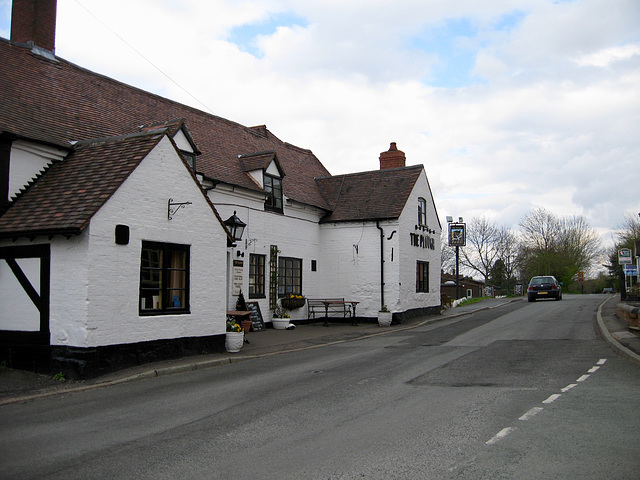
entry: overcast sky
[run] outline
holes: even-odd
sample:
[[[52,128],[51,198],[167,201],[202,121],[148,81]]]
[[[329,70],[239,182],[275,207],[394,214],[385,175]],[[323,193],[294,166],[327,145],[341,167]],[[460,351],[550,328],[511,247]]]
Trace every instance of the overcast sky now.
[[[248,126],[265,124],[279,139],[313,151],[332,174],[377,170],[379,154],[394,141],[407,157],[407,165],[424,164],[443,228],[446,216],[485,217],[516,229],[518,221],[535,207],[543,207],[559,216],[584,215],[610,245],[612,231],[621,225],[625,216],[640,213],[640,0],[387,0],[58,0],[56,55],[86,68]],[[10,37],[10,0],[0,0],[0,36]]]

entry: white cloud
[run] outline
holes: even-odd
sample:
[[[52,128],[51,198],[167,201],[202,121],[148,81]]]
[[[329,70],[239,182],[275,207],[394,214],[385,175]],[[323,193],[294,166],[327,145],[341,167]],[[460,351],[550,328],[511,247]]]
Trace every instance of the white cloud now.
[[[75,2],[59,0],[56,54],[87,68],[202,109],[184,88],[218,115],[246,125],[266,124],[280,139],[312,150],[333,174],[378,169],[378,156],[394,140],[407,155],[407,164],[424,163],[442,220],[447,216],[487,216],[512,227],[534,206],[542,206],[559,215],[585,214],[593,226],[606,233],[620,225],[626,212],[640,209],[638,198],[640,142],[637,134],[640,112],[640,4],[635,0],[593,0],[558,2],[549,0],[421,1],[256,0],[252,1],[210,0],[161,1],[83,0],[84,5],[173,80],[180,88],[150,65]],[[232,34],[248,26],[255,26],[257,55]],[[433,86],[431,79],[443,67],[454,84]],[[296,18],[302,21],[273,26],[278,18]]]

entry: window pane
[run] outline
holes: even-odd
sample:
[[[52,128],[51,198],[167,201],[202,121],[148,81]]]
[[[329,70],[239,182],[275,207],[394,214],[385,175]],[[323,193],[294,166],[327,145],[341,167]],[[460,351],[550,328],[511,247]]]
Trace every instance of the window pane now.
[[[278,281],[278,292],[280,296],[292,294],[301,295],[302,289],[302,260],[293,258],[281,257],[279,258]]]
[[[189,307],[188,295],[189,283],[189,250],[188,246],[143,242],[141,256],[140,293],[140,312],[157,313],[170,312],[175,313],[177,309],[185,313]]]
[[[162,269],[163,253],[161,249],[143,249],[141,261],[141,309],[147,310],[162,309]]]

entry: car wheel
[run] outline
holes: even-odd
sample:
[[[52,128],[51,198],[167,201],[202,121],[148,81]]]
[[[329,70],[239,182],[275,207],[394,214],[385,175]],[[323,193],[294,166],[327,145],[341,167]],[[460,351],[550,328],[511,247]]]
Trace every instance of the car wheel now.
[[[528,296],[528,300],[529,302],[533,302],[535,301],[535,297],[531,296]]]

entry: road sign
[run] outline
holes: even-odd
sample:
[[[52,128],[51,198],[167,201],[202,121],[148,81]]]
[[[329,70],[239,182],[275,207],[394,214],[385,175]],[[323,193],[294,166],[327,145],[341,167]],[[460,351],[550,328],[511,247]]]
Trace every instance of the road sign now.
[[[632,264],[632,262],[631,249],[627,248],[623,248],[619,250],[618,251],[618,260],[620,265],[627,265]]]
[[[584,282],[584,273],[583,271],[579,271],[578,274],[578,282]]]
[[[638,267],[635,265],[625,265],[624,267],[626,276],[638,276]]]

